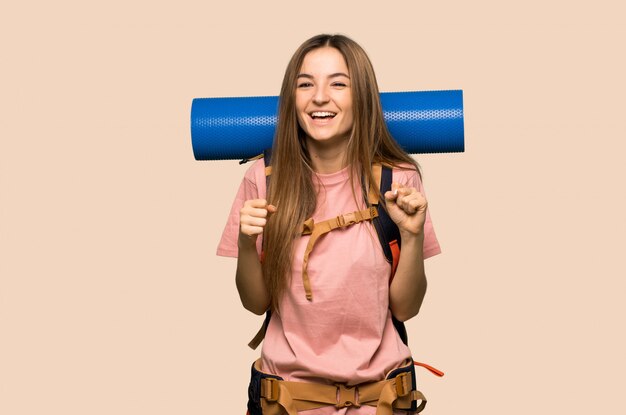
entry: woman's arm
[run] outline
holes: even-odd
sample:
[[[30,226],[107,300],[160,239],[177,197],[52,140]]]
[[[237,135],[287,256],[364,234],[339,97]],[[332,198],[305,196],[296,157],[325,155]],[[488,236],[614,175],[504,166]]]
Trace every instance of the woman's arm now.
[[[401,251],[398,266],[390,287],[390,307],[394,316],[401,321],[405,321],[413,317],[418,314],[426,292],[427,286],[427,282],[424,269],[423,250],[423,233],[417,235],[411,234],[401,234]]]
[[[426,292],[427,284],[424,267],[423,249],[424,243],[424,225],[426,214],[427,202],[424,196],[414,188],[403,187],[394,183],[392,190],[385,194],[389,215],[399,228],[401,239],[401,251],[398,266],[390,287],[390,296],[389,300],[392,313],[398,320],[405,321],[418,314]]]
[[[263,314],[269,306],[270,300],[263,277],[261,265],[256,248],[257,237],[262,233],[266,223],[268,214],[277,210],[274,206],[270,205],[263,199],[246,200],[240,212],[240,230],[238,240],[238,255],[236,277],[236,284],[243,306],[248,310],[259,315]]]

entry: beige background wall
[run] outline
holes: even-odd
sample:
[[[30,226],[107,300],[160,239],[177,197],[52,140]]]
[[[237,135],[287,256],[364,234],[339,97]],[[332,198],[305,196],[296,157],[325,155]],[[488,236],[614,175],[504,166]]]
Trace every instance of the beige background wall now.
[[[321,32],[344,32],[362,44],[372,57],[382,91],[464,89],[466,153],[419,156],[434,222],[444,253],[426,262],[430,287],[422,313],[408,324],[415,359],[429,362],[447,373],[442,380],[420,372],[421,389],[429,396],[429,414],[614,414],[623,413],[625,288],[624,95],[624,15],[614,2],[544,1],[415,1],[253,2],[131,1],[60,1],[30,1],[1,6],[0,174],[0,413],[9,415],[160,414],[243,414],[249,365],[259,355],[245,346],[261,321],[241,308],[234,284],[235,261],[213,254],[229,208],[244,171],[235,161],[198,162],[193,159],[188,126],[192,97],[276,95],[288,58],[304,39]]]

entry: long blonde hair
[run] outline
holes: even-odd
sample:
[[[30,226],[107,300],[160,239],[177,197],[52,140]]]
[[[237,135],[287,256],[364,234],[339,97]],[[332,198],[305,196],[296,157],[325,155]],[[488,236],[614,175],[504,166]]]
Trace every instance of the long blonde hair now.
[[[295,104],[295,96],[297,77],[305,57],[310,51],[323,47],[334,47],[344,56],[351,78],[353,124],[347,148],[347,163],[350,167],[350,179],[357,177],[363,178],[365,190],[373,179],[371,169],[372,163],[379,162],[395,166],[408,163],[419,173],[419,166],[394,140],[387,129],[383,116],[377,83],[373,67],[365,51],[355,42],[346,36],[322,34],[308,39],[296,51],[288,64],[283,81],[279,99],[278,123],[272,150],[272,170],[267,200],[278,208],[268,221],[264,231],[264,251],[263,274],[271,299],[271,309],[278,312],[280,300],[288,284],[293,258],[293,242],[300,234],[302,223],[314,213],[317,199],[313,181],[310,156],[305,143],[305,134],[298,122]]]

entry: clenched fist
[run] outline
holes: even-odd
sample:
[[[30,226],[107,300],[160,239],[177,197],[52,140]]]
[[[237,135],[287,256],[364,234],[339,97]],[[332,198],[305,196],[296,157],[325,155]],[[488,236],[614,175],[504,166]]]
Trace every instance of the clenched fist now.
[[[392,190],[385,193],[386,204],[389,215],[399,228],[401,232],[409,233],[414,235],[418,235],[422,233],[426,215],[426,211],[428,203],[425,198],[417,189],[407,187],[394,183],[392,186]]]
[[[258,235],[262,234],[264,228],[267,222],[268,215],[272,213],[276,212],[276,207],[270,204],[269,205],[265,199],[254,199],[245,201],[243,206],[240,211],[240,236],[246,236],[254,240],[255,240]]]

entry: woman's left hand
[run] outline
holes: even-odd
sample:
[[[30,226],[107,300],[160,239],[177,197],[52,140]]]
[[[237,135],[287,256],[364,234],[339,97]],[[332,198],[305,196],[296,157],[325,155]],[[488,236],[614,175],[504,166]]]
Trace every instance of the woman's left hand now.
[[[391,191],[387,191],[384,196],[386,200],[386,204],[389,215],[399,228],[401,233],[408,233],[414,235],[418,235],[422,234],[426,215],[427,201],[423,195],[416,189],[407,187],[394,183]]]

